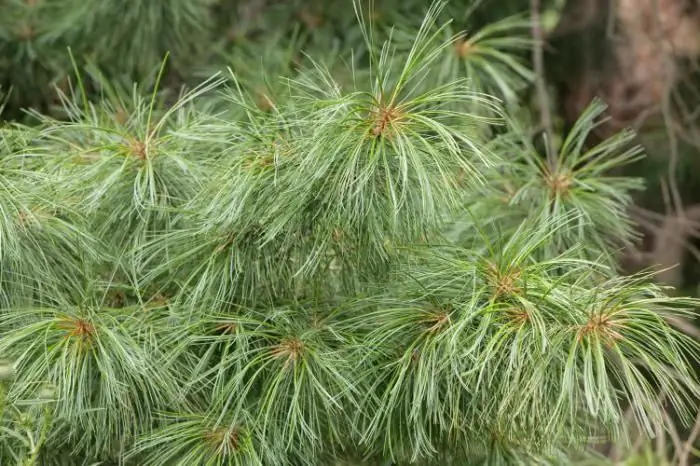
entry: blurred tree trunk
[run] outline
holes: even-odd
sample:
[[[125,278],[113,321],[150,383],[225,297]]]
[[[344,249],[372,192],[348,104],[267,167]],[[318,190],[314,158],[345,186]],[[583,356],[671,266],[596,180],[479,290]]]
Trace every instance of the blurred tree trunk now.
[[[666,96],[682,78],[681,63],[696,59],[700,54],[700,8],[695,0],[568,0],[558,24],[549,36],[550,76],[558,91],[560,111],[567,123],[572,123],[594,96],[601,97],[609,105],[610,121],[602,131],[601,137],[630,125],[637,126],[646,118],[662,109]]]

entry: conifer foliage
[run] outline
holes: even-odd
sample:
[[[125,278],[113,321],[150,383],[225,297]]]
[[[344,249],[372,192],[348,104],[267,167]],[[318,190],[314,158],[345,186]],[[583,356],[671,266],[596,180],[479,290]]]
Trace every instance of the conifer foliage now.
[[[139,53],[141,42],[155,43],[154,55],[175,46],[176,64],[213,10],[207,1],[147,2],[17,2],[11,12],[31,19],[30,8],[66,8],[82,27],[51,25],[57,41],[42,41],[43,54],[63,45],[92,43],[99,57],[56,92],[58,110],[30,112],[31,123],[7,123],[0,132],[0,464],[47,465],[118,464],[136,465],[527,464],[571,464],[598,438],[622,439],[628,427],[627,410],[647,433],[665,420],[660,394],[685,418],[692,416],[700,389],[692,369],[699,345],[667,324],[665,316],[692,312],[695,300],[673,297],[654,284],[650,273],[623,277],[614,266],[617,249],[636,240],[626,209],[641,182],[608,174],[642,156],[632,133],[622,132],[592,147],[586,143],[590,131],[605,118],[605,106],[594,100],[559,146],[556,164],[548,164],[518,95],[533,78],[522,55],[531,47],[528,17],[515,16],[464,34],[452,6],[437,1],[415,22],[398,7],[380,21],[371,4],[353,2],[354,24],[340,45],[345,53],[312,53],[320,39],[312,32],[300,40],[312,51],[307,56],[282,46],[284,32],[225,55],[231,67],[174,96],[162,85],[168,66],[133,88],[104,70],[108,52],[133,59],[120,64],[127,73],[143,73],[152,58]],[[105,42],[99,32],[108,8],[125,11],[123,21],[137,24],[125,40]],[[261,55],[278,75],[256,74]],[[20,55],[35,51],[11,40]]]

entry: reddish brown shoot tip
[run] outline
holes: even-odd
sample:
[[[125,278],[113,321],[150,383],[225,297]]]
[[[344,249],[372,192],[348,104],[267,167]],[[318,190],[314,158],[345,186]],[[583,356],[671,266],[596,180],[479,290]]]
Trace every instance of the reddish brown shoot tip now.
[[[291,338],[285,340],[281,343],[273,348],[272,351],[273,357],[278,358],[286,359],[287,362],[296,362],[302,355],[305,349],[304,344],[302,341],[296,338]]]
[[[84,319],[66,319],[58,325],[59,328],[67,332],[64,338],[76,338],[82,340],[89,340],[95,333],[95,329],[92,323]]]
[[[388,129],[389,129],[397,122],[401,119],[401,114],[395,106],[382,106],[377,111],[373,112],[374,116],[374,125],[371,130],[372,135],[375,137],[379,137],[385,134]]]

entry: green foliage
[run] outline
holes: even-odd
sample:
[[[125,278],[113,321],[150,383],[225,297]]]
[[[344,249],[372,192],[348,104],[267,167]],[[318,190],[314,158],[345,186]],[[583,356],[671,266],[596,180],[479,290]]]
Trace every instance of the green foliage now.
[[[230,70],[176,95],[163,89],[166,65],[134,87],[104,76],[102,57],[78,73],[77,81],[56,94],[61,109],[30,112],[33,125],[7,124],[0,132],[0,359],[0,375],[6,375],[0,394],[0,463],[177,465],[464,464],[563,464],[583,454],[592,439],[625,437],[628,408],[647,434],[664,420],[659,392],[687,419],[700,391],[692,366],[700,354],[698,344],[665,323],[665,316],[690,314],[697,301],[670,297],[646,274],[622,277],[613,264],[618,247],[635,240],[626,208],[641,182],[608,174],[641,156],[627,131],[591,147],[586,140],[606,109],[594,101],[560,145],[557,166],[546,166],[524,107],[516,105],[532,76],[521,55],[530,45],[526,20],[514,16],[470,34],[472,50],[466,54],[459,23],[445,24],[443,17],[476,18],[479,10],[456,16],[453,4],[435,3],[420,20],[408,14],[416,5],[384,10],[385,24],[364,4],[355,1],[356,26],[333,46],[347,53],[299,54],[299,46],[317,47],[331,25],[304,32],[283,30],[260,43],[232,52],[224,45],[213,53],[231,59]],[[189,2],[179,24],[159,15],[165,2],[137,2],[131,10],[114,1],[92,12],[129,10],[124,23],[135,30],[110,53],[131,57],[122,64],[127,74],[144,68],[168,43],[177,57],[192,44],[177,40],[203,28],[206,2]],[[95,25],[86,19],[71,34],[90,34]],[[329,24],[347,24],[348,8],[331,17]],[[140,40],[154,47],[142,56],[132,52]],[[299,41],[282,48],[285,33]],[[65,11],[85,14],[69,1]]]
[[[95,63],[114,80],[129,82],[134,79],[143,81],[161,61],[166,54],[170,54],[169,69],[174,75],[179,70],[186,70],[201,54],[211,37],[211,0],[136,0],[116,1],[86,0],[66,1],[44,0],[1,0],[0,5],[3,14],[0,18],[0,86],[9,91],[10,117],[21,118],[20,108],[31,107],[45,112],[61,101],[60,94],[67,91],[70,84],[69,78],[74,70],[69,50],[75,55]]]

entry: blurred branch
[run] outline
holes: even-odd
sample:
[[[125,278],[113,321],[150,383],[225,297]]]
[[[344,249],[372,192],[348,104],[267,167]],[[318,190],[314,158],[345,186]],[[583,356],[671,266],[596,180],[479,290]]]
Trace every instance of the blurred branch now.
[[[543,51],[544,37],[543,38],[542,24],[540,12],[541,8],[541,4],[540,0],[531,0],[532,35],[534,41],[533,52],[533,65],[536,76],[535,81],[540,109],[541,126],[543,127],[545,139],[547,159],[549,167],[551,172],[555,172],[557,156],[553,144],[553,129],[546,83],[545,77]]]
[[[700,261],[700,251],[687,240],[688,237],[700,238],[700,205],[694,205],[686,208],[680,213],[673,211],[667,213],[666,215],[649,211],[633,205],[631,211],[631,217],[654,237],[652,250],[645,254],[647,265],[658,266],[662,269],[658,276],[659,281],[665,284],[678,287],[681,283],[681,271],[678,266],[683,260],[684,250],[690,251],[696,259]]]
[[[254,22],[256,20],[263,14],[267,6],[267,0],[248,0],[240,3],[237,8],[238,16],[234,29],[231,34],[235,36],[245,34]]]
[[[584,31],[599,18],[605,0],[568,0],[564,6],[561,16],[561,19],[555,28],[549,35],[550,38],[562,37],[580,33]]]
[[[692,430],[689,436],[684,444],[683,449],[679,453],[678,466],[689,466],[689,458],[691,453],[693,449],[693,445],[700,434],[700,411],[696,417],[694,425]]]

